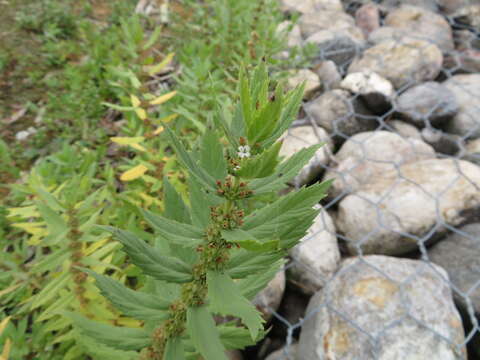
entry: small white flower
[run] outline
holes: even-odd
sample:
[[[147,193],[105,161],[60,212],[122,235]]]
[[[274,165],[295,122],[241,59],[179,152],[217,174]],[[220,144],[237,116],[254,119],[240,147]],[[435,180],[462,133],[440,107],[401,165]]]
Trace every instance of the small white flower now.
[[[238,151],[237,153],[240,158],[243,158],[250,157],[250,149],[249,145],[244,145],[246,146],[240,146],[238,147]]]
[[[238,165],[234,167],[234,171],[236,171],[240,170],[240,165],[239,167]]]

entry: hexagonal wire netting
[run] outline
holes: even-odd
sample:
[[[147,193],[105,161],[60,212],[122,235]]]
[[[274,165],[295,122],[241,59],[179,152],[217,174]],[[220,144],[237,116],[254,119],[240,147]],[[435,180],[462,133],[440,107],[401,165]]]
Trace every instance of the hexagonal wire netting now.
[[[455,0],[375,1],[280,1],[287,14],[298,10],[300,17],[290,34],[297,33],[297,46],[312,42],[319,48],[315,66],[309,70],[320,78],[321,84],[312,84],[300,118],[290,130],[285,142],[291,144],[291,151],[323,141],[327,143],[295,182],[297,187],[330,178],[336,178],[330,193],[321,203],[323,209],[307,237],[290,254],[290,261],[286,264],[287,286],[279,309],[268,308],[273,313],[272,330],[255,357],[262,359],[366,359],[480,359],[480,332],[477,315],[480,311],[480,223],[480,150],[480,1]]]

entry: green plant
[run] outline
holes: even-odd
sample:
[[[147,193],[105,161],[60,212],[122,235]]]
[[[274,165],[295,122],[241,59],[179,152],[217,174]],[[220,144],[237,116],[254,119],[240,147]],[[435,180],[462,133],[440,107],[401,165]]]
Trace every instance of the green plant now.
[[[222,109],[213,123],[209,124],[198,145],[198,151],[189,152],[170,128],[166,127],[166,134],[176,154],[189,175],[189,205],[185,203],[168,180],[164,179],[165,209],[163,216],[141,209],[145,219],[155,231],[154,247],[134,233],[105,226],[122,244],[126,254],[147,276],[147,283],[142,291],[134,291],[107,276],[85,269],[94,278],[103,295],[126,315],[144,321],[144,328],[115,327],[89,320],[77,314],[70,314],[82,335],[93,338],[111,347],[126,351],[141,351],[141,359],[167,360],[203,358],[209,360],[226,359],[225,350],[242,348],[255,343],[265,334],[262,317],[249,300],[270,281],[282,265],[286,252],[306,233],[317,213],[313,208],[325,195],[329,182],[320,183],[291,193],[278,199],[274,196],[309,160],[320,146],[304,149],[282,163],[278,157],[281,143],[277,141],[295,118],[303,93],[303,86],[285,94],[280,83],[270,95],[266,65],[257,67],[250,81],[242,74],[239,81],[240,100],[231,117],[229,108]],[[213,315],[232,316],[240,320],[216,325]],[[222,128],[221,138],[215,128]]]

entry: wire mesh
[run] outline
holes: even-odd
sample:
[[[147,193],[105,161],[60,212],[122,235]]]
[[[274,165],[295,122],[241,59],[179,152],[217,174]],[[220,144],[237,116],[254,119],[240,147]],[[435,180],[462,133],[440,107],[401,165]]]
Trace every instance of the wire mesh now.
[[[285,141],[293,144],[290,151],[321,142],[327,143],[292,186],[298,187],[331,178],[336,179],[328,197],[321,202],[322,210],[310,232],[290,254],[289,261],[283,270],[287,275],[287,288],[279,308],[271,310],[273,329],[254,357],[261,359],[337,359],[480,359],[480,223],[480,147],[480,2],[463,0],[355,1],[313,0],[309,2],[280,0],[287,17],[299,14],[289,45],[305,46],[309,41],[319,48],[311,71],[319,77],[321,84],[303,105],[302,118],[296,121]],[[352,73],[363,73],[361,77],[351,77]]]

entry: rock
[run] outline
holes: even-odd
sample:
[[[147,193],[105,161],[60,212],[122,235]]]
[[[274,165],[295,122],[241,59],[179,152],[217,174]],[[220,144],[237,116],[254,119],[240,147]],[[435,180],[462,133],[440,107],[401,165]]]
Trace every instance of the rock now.
[[[371,113],[363,104],[359,99],[353,98],[346,90],[335,89],[330,91],[325,92],[321,96],[306,104],[304,108],[308,115],[321,127],[338,138],[346,138],[360,132],[372,130],[376,128],[377,122],[374,117],[368,118]]]
[[[317,291],[322,288],[326,281],[330,278],[337,268],[340,260],[340,253],[335,232],[335,227],[332,220],[327,212],[323,209],[316,218],[307,235],[302,239],[298,245],[291,249],[289,253],[293,263],[287,268],[287,279],[297,288],[307,295],[312,295]]]
[[[325,90],[331,90],[339,87],[342,77],[339,72],[335,63],[331,60],[327,60],[319,63],[314,67],[314,71],[319,77],[322,85]]]
[[[384,0],[382,1],[381,1],[383,8],[387,11],[391,11],[397,9],[399,6],[404,5],[410,5],[419,7],[432,11],[436,11],[438,10],[437,1],[439,0]]]
[[[410,138],[409,137],[421,140],[421,135],[419,130],[414,126],[405,122],[398,120],[392,120],[388,121],[388,123],[393,130],[401,136],[406,138]]]
[[[231,360],[243,360],[243,356],[241,351],[237,350],[227,350],[226,353],[228,359]]]
[[[282,156],[290,157],[302,149],[325,141],[325,145],[320,148],[309,162],[294,179],[293,182],[295,186],[301,186],[307,184],[316,178],[320,177],[329,161],[331,149],[333,149],[333,143],[332,141],[324,129],[320,128],[315,129],[311,126],[299,126],[290,129],[282,136],[283,144],[279,154]]]
[[[451,14],[453,13],[469,2],[469,0],[436,0],[441,11],[447,14]]]
[[[273,311],[277,310],[280,304],[285,290],[286,282],[285,271],[281,269],[276,275],[264,289],[259,293],[256,296],[252,301],[252,302],[262,314],[265,320],[267,321],[271,319],[273,315]]]
[[[280,7],[283,12],[298,12],[303,14],[308,13],[327,10],[332,11],[343,11],[343,6],[340,0],[304,0],[300,1],[296,0],[280,0]]]
[[[426,237],[435,226],[435,235],[441,235],[445,230],[444,224],[455,226],[465,222],[480,205],[480,193],[477,188],[480,184],[480,167],[466,161],[454,159],[427,159],[403,165],[394,170],[386,171],[380,176],[372,179],[361,187],[355,194],[349,195],[340,202],[336,224],[337,230],[345,235],[350,251],[356,253],[361,249],[363,253],[397,255],[404,254],[417,248],[418,242],[414,239]]]
[[[380,114],[389,110],[392,98],[395,94],[394,88],[390,82],[376,73],[367,70],[363,72],[353,73],[348,74],[340,84],[340,87],[351,92],[351,93],[360,95],[372,112]]]
[[[323,360],[327,359],[344,360],[387,360],[412,359],[466,360],[467,356],[463,344],[465,340],[461,318],[453,303],[449,286],[445,279],[449,277],[442,268],[419,261],[381,256],[365,256],[367,257],[346,259],[336,276],[324,290],[319,291],[311,298],[299,340],[297,359],[308,360]]]
[[[452,14],[452,19],[453,17],[455,23],[458,24],[464,28],[468,27],[476,31],[480,31],[480,3],[473,4],[467,1],[464,6],[459,9]]]
[[[455,116],[459,109],[457,102],[452,91],[442,84],[435,82],[426,82],[408,89],[398,97],[395,105],[395,109],[401,118],[410,122],[419,127],[425,127],[429,123],[433,126],[438,126]]]
[[[355,27],[355,19],[342,11],[331,11],[310,12],[302,15],[298,21],[303,37],[307,38],[316,33],[323,30],[327,30],[336,31],[353,27]]]
[[[464,159],[474,163],[478,165],[480,165],[480,139],[476,139],[469,141],[466,145],[466,154],[464,155]]]
[[[351,29],[331,30],[322,30],[305,39],[305,43],[310,44],[315,44],[318,49],[318,54],[316,57],[316,62],[320,61],[331,60],[340,66],[345,66],[356,56],[360,54],[363,46],[363,41],[358,37],[363,36],[358,28],[349,28]]]
[[[432,146],[437,153],[441,153],[449,155],[456,155],[460,150],[462,146],[462,139],[458,135],[454,135],[446,133],[440,130],[429,127],[425,127],[421,132],[422,139],[428,144]]]
[[[291,325],[298,324],[304,318],[306,309],[311,296],[306,295],[296,291],[289,286],[287,282],[287,289],[282,300],[282,302],[278,311],[279,317],[276,317],[272,323],[273,328],[269,334],[284,341],[288,335],[289,337],[289,329],[285,326],[286,322]],[[290,334],[297,337],[300,333],[300,329],[296,327]]]
[[[417,139],[410,138],[406,139],[395,133],[384,131],[358,133],[346,141],[335,155],[335,161],[337,165],[329,168],[324,179],[329,179],[336,178],[329,191],[329,197],[332,198],[354,192],[382,177],[382,175],[390,171],[395,171],[395,169],[401,165],[435,157],[435,153],[432,147]]]
[[[349,67],[348,73],[361,72],[367,70],[375,72],[391,81],[395,88],[399,89],[404,86],[409,85],[428,80],[434,79],[438,74],[442,65],[443,57],[441,52],[438,47],[422,40],[415,40],[405,39],[401,41],[391,40],[385,40],[365,51],[362,57],[355,59]]]
[[[437,264],[446,270],[449,276],[450,280],[458,291],[454,291],[453,295],[457,303],[466,311],[469,300],[473,306],[476,313],[480,313],[480,289],[479,285],[480,273],[480,223],[475,223],[464,226],[458,229],[458,232],[454,232],[449,235],[443,240],[431,248],[428,251],[429,260]]]
[[[20,131],[15,134],[15,138],[17,141],[21,141],[25,140],[32,135],[35,135],[33,134],[37,133],[37,129],[33,127],[29,127],[28,129]]]
[[[443,85],[453,92],[460,109],[457,114],[447,126],[446,130],[455,134],[471,138],[476,138],[480,137],[480,74],[463,74],[453,76],[444,82]]]
[[[298,343],[293,343],[295,344],[288,345],[268,355],[265,359],[266,360],[296,360],[297,358],[298,347]]]
[[[314,94],[320,90],[321,84],[319,77],[313,72],[307,69],[302,69],[296,70],[291,71],[287,81],[287,86],[289,89],[293,89],[305,81],[305,86],[304,99],[308,99],[312,98]]]
[[[389,13],[385,20],[384,24],[398,31],[399,35],[408,37],[414,40],[423,40],[433,44],[437,45],[439,49],[446,53],[454,50],[452,31],[448,22],[440,15],[417,6],[404,5]]]
[[[363,5],[355,12],[355,16],[356,24],[362,31],[365,37],[368,37],[369,34],[380,27],[380,14],[379,9],[377,5],[373,3],[368,3]]]
[[[303,41],[300,28],[297,24],[294,24],[290,21],[284,21],[277,26],[277,34],[285,34],[287,39],[287,45],[289,48],[298,47],[302,46]]]

